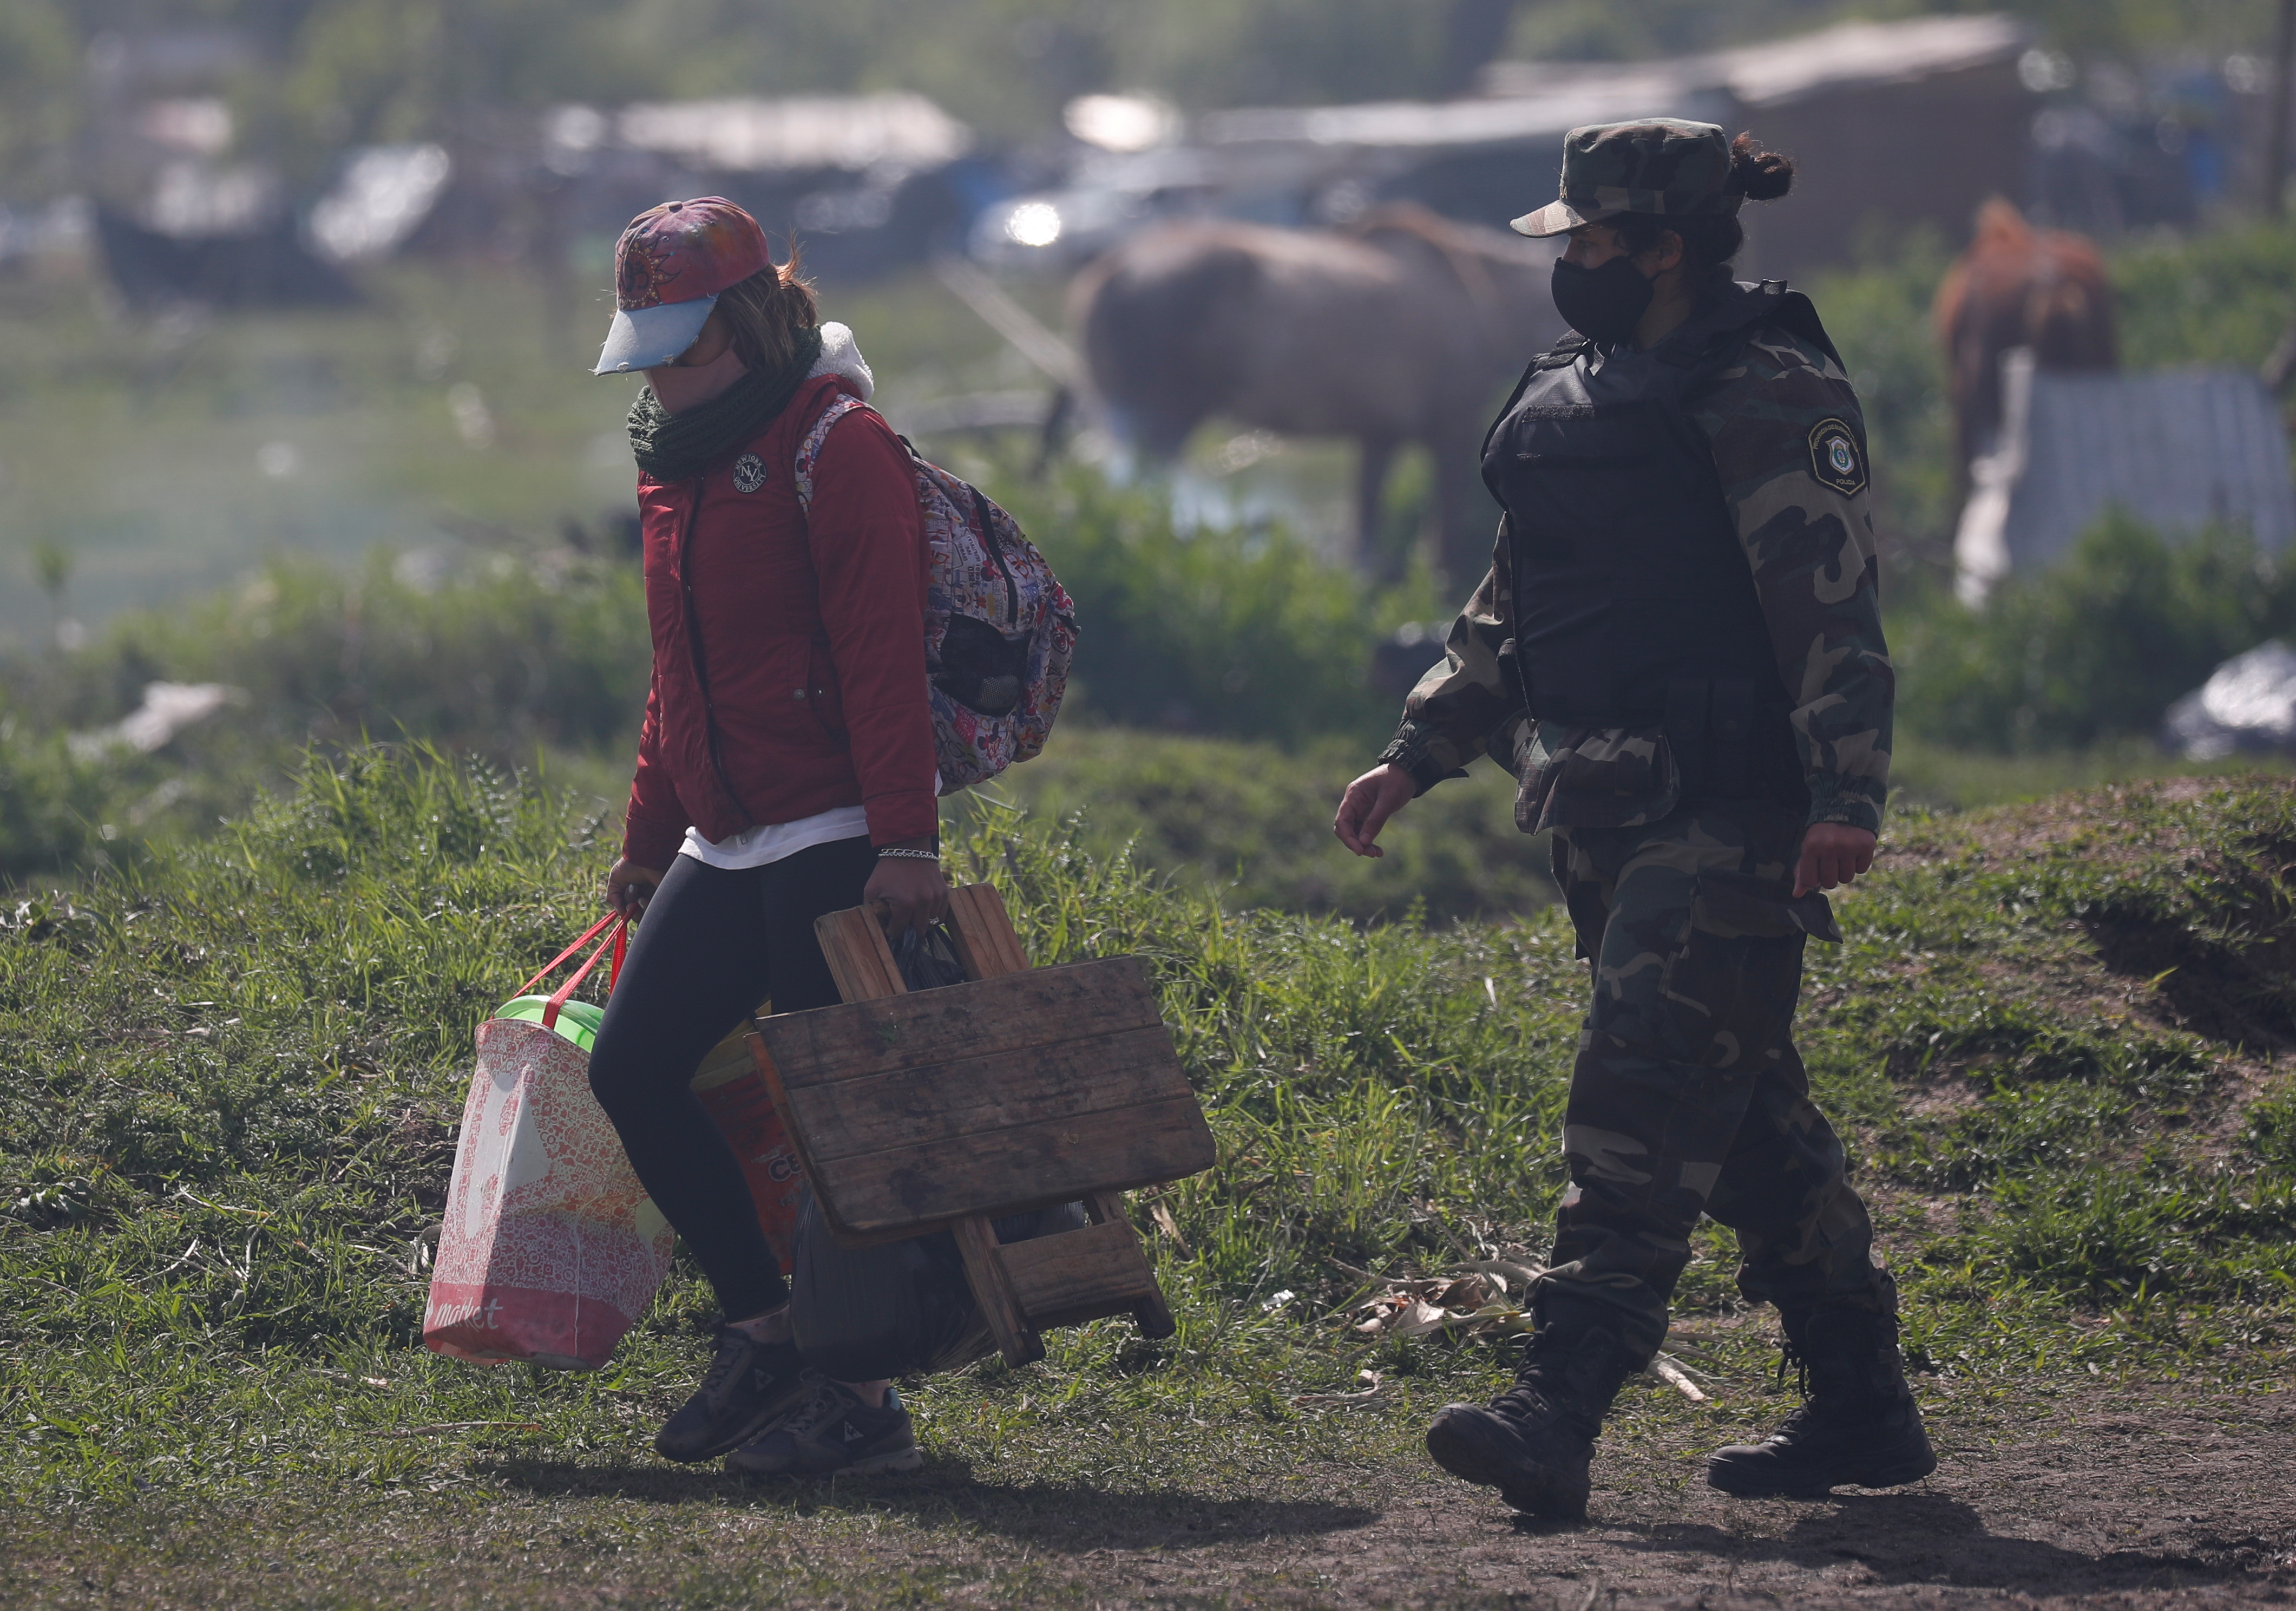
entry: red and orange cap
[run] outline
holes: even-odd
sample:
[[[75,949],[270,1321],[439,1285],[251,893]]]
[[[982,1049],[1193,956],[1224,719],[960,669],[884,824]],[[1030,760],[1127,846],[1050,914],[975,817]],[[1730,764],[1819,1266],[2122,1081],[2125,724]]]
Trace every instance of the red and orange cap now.
[[[723,197],[707,196],[659,205],[639,215],[626,227],[616,247],[617,309],[594,374],[602,375],[648,369],[669,362],[696,340],[719,292],[772,265],[766,233],[747,211]]]

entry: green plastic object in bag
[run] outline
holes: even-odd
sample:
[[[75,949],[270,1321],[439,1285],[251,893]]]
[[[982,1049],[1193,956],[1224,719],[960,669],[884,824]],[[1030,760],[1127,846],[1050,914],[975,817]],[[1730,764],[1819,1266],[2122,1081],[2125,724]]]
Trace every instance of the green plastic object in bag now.
[[[555,1033],[570,1040],[586,1054],[593,1050],[596,1035],[603,1020],[603,1007],[584,1001],[569,999],[561,1007],[554,1027]],[[497,1018],[542,1022],[550,998],[543,995],[523,995],[506,1003],[493,1015]]]

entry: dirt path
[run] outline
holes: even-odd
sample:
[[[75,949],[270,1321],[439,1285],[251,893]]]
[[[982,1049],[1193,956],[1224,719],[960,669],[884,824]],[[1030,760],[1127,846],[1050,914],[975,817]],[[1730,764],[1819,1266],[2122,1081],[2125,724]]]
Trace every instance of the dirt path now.
[[[1371,1520],[1318,1536],[1207,1548],[1124,1577],[1121,1559],[1108,1562],[1128,1598],[1177,1590],[1233,1591],[1240,1580],[1280,1604],[1277,1582],[1303,1600],[1341,1603],[1524,1603],[1572,1607],[1751,1603],[1952,1606],[2030,1600],[2138,1606],[2195,1601],[2278,1604],[2296,1597],[2296,1404],[2288,1394],[2094,1411],[2020,1439],[2005,1423],[1956,1438],[1950,1419],[1940,1424],[1940,1473],[1910,1489],[1878,1494],[1849,1490],[1824,1503],[1728,1500],[1698,1481],[1698,1451],[1661,1436],[1603,1465],[1588,1525],[1578,1528],[1521,1523],[1439,1481],[1401,1484]]]
[[[1940,1474],[1907,1490],[1809,1502],[1733,1501],[1698,1480],[1713,1426],[1657,1401],[1627,1415],[1600,1467],[1591,1522],[1582,1529],[1516,1523],[1488,1495],[1445,1480],[1408,1452],[1419,1413],[1279,1429],[1258,1477],[1109,1491],[1089,1482],[1000,1481],[996,1465],[938,1460],[916,1478],[772,1493],[738,1488],[713,1475],[571,1460],[472,1462],[483,1486],[220,1513],[168,1509],[0,1524],[0,1606],[1501,1606],[1595,1611],[1639,1607],[2276,1604],[2296,1599],[2296,1393],[2199,1393],[2159,1387],[2118,1402],[2103,1388],[2069,1414],[2062,1399],[1936,1409]]]

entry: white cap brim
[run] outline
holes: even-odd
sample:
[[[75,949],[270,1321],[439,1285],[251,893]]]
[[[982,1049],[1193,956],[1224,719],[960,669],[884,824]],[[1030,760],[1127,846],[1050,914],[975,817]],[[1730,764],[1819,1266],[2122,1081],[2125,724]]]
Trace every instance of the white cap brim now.
[[[693,344],[718,298],[712,295],[615,314],[593,374],[603,375],[644,371],[669,362]]]

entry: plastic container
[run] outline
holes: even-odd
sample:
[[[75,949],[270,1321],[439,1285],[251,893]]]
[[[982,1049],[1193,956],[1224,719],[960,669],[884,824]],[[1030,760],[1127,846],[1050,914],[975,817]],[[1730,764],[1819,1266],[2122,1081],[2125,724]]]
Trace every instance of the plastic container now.
[[[594,1049],[595,1038],[603,1021],[603,1007],[587,1002],[570,999],[562,1005],[554,1028],[557,1034],[571,1041],[586,1054]],[[539,1023],[543,1018],[549,998],[545,995],[527,995],[512,999],[496,1011],[494,1017]]]

